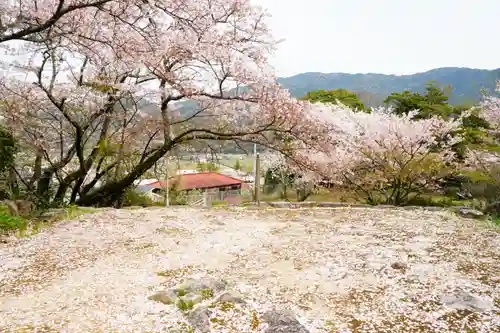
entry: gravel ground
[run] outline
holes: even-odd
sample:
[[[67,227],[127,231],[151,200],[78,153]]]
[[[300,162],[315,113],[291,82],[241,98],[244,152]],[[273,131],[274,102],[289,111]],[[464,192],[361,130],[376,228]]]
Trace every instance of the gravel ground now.
[[[179,208],[171,209],[153,208],[133,210],[108,210],[59,224],[30,238],[0,245],[0,332],[189,332],[186,313],[174,305],[166,305],[147,298],[155,292],[173,287],[187,278],[209,278],[225,280],[231,288],[245,297],[246,307],[219,312],[209,332],[274,332],[259,318],[269,309],[287,309],[295,314],[299,322],[311,332],[500,332],[500,234],[497,229],[476,221],[463,219],[446,212],[410,211],[391,209],[279,209],[251,210],[242,208],[201,210]]]

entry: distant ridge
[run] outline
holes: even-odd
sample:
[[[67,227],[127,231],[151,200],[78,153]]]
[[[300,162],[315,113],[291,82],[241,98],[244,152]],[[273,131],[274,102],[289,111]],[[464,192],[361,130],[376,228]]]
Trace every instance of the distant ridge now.
[[[288,77],[278,78],[278,82],[285,88],[289,90],[292,96],[298,98],[303,97],[307,92],[320,89],[329,90],[341,88],[356,92],[362,102],[369,107],[374,107],[382,105],[385,98],[393,92],[401,92],[407,89],[413,91],[422,93],[429,82],[433,81],[443,86],[452,86],[450,100],[451,104],[474,103],[480,101],[482,90],[493,93],[496,85],[496,80],[500,80],[500,69],[490,70],[453,67],[445,67],[430,70],[425,72],[407,75],[391,75],[371,73],[361,74],[307,72]],[[197,103],[189,100],[176,103],[176,109],[184,116],[189,115],[197,110]],[[144,112],[153,114],[158,112],[158,105],[144,98],[139,104]],[[229,95],[234,94],[235,90],[227,92]],[[245,90],[244,86],[240,91]]]
[[[309,91],[321,89],[329,90],[341,88],[357,92],[364,103],[373,106],[380,105],[385,98],[393,92],[401,92],[407,89],[416,92],[423,92],[428,82],[433,81],[445,86],[451,85],[453,91],[449,102],[456,104],[471,102],[477,102],[481,97],[482,88],[490,93],[494,91],[496,80],[500,79],[500,69],[491,70],[453,67],[443,67],[416,74],[404,75],[391,75],[371,73],[362,74],[336,73],[327,73],[311,72],[298,74],[290,77],[279,78],[278,80],[283,87],[288,89],[294,97],[302,97]]]

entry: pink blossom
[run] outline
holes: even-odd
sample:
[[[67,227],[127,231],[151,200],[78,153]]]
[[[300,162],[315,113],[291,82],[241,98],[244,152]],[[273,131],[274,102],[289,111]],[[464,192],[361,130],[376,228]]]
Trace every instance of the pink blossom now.
[[[462,138],[451,135],[460,127],[460,119],[446,121],[439,118],[420,120],[412,120],[412,115],[399,117],[384,109],[376,109],[371,113],[357,113],[342,105],[309,104],[308,108],[311,114],[324,123],[329,129],[329,136],[317,150],[303,152],[302,159],[307,160],[315,172],[325,178],[345,186],[353,186],[367,190],[390,186],[396,181],[403,179],[411,183],[427,188],[435,188],[440,177],[445,169],[444,165],[453,166],[453,152],[450,148]],[[438,143],[440,149],[434,149]]]

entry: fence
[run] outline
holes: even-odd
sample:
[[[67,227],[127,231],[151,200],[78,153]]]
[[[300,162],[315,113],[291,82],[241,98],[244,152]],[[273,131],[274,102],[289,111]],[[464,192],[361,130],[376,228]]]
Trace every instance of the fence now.
[[[191,206],[201,206],[206,205],[210,206],[212,202],[221,201],[227,201],[230,203],[236,203],[248,198],[248,191],[243,189],[244,190],[226,190],[228,191],[211,190],[203,192],[192,192],[186,195],[186,203]]]

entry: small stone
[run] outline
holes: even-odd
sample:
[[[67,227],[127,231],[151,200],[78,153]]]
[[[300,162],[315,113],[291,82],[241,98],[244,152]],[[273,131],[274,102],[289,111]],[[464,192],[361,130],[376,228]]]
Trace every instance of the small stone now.
[[[396,270],[403,270],[403,271],[407,269],[408,268],[407,264],[400,262],[396,262],[392,264],[391,263],[391,267]]]
[[[203,307],[198,307],[193,310],[187,315],[187,319],[190,324],[199,332],[204,333],[210,332],[210,317],[212,313],[210,309]]]
[[[294,314],[288,311],[282,311],[274,310],[266,313],[263,316],[264,321],[268,323],[269,327],[265,331],[265,333],[309,333],[309,331],[296,319]]]

